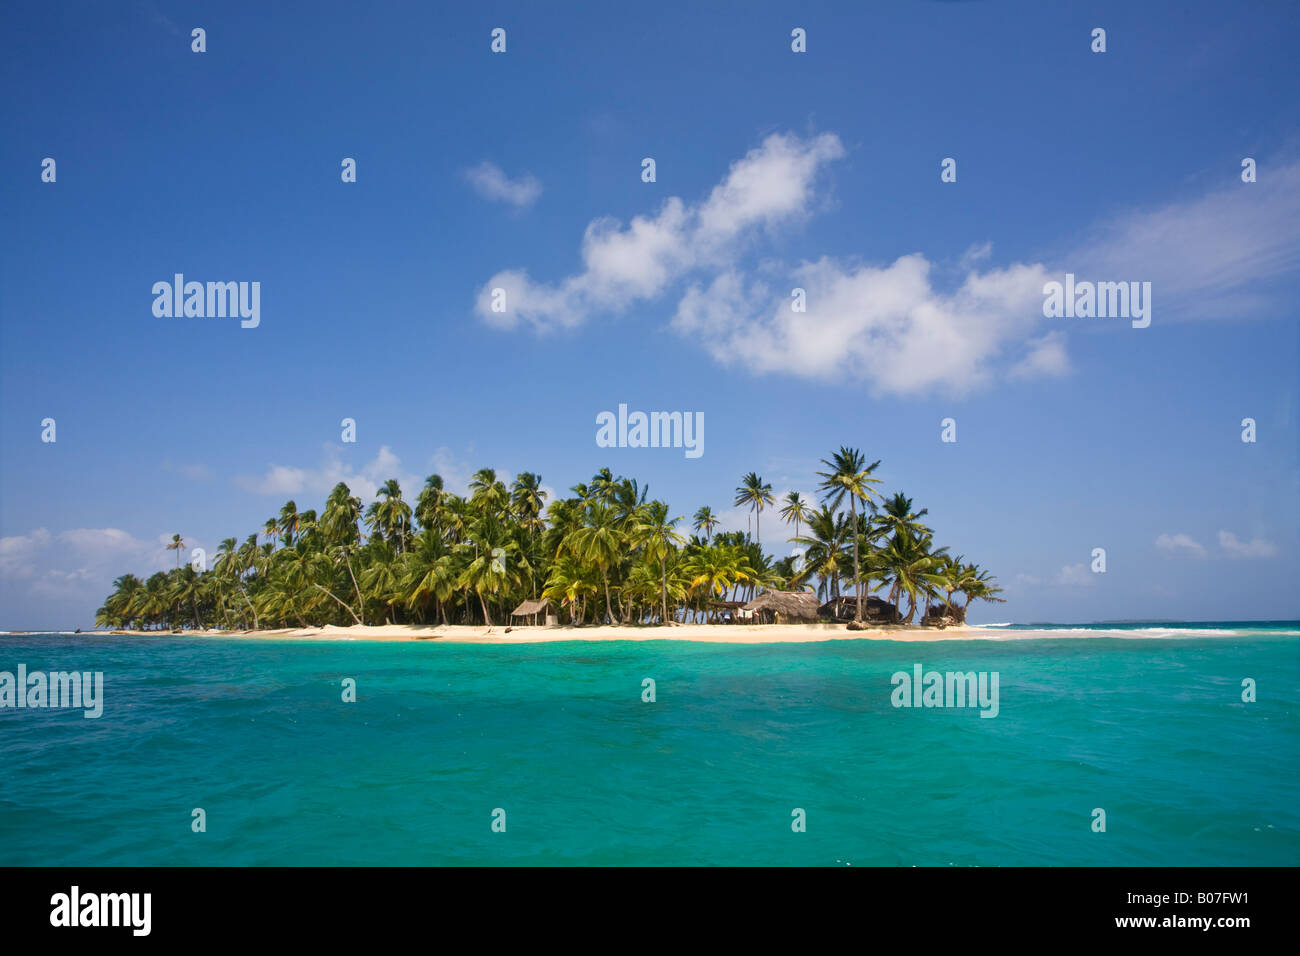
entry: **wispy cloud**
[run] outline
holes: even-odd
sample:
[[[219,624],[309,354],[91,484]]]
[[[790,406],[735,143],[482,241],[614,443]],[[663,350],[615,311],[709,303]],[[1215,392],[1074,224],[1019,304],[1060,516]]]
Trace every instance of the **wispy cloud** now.
[[[1256,183],[1242,183],[1233,167],[1224,172],[1225,185],[1192,198],[1168,202],[1158,207],[1118,214],[1096,225],[1077,250],[1062,259],[1061,267],[1087,278],[1151,280],[1162,321],[1166,318],[1234,318],[1266,312],[1286,302],[1270,282],[1300,270],[1300,162],[1273,163],[1263,159]]]
[[[1155,540],[1155,546],[1159,549],[1177,553],[1186,553],[1199,557],[1204,557],[1208,554],[1206,548],[1189,535],[1182,533],[1171,534],[1162,533]]]
[[[1056,578],[1056,584],[1067,587],[1087,587],[1093,585],[1096,580],[1096,576],[1089,568],[1087,563],[1079,563],[1062,567]]]
[[[382,446],[372,460],[358,466],[346,461],[339,446],[328,444],[324,448],[325,460],[315,468],[273,464],[260,476],[239,476],[234,480],[238,486],[252,492],[270,496],[293,496],[309,494],[323,499],[338,482],[346,483],[352,493],[366,500],[373,499],[384,482],[395,477],[405,490],[423,482],[422,476],[402,471],[400,459],[394,454],[389,446]]]
[[[174,568],[177,554],[166,549],[172,533],[161,533],[151,540],[137,537],[121,528],[72,528],[55,534],[42,527],[24,534],[0,538],[0,583],[44,600],[56,599],[82,603],[99,600],[110,590],[112,579],[127,572],[145,575]],[[182,563],[189,560],[192,549],[205,547],[196,536],[181,533],[186,545],[179,558]]]
[[[1261,537],[1256,537],[1248,542],[1240,540],[1234,533],[1221,529],[1218,533],[1219,544],[1225,556],[1235,559],[1255,559],[1275,557],[1278,553],[1276,545]]]
[[[530,207],[541,195],[542,187],[538,179],[529,172],[516,179],[509,178],[500,167],[486,160],[477,165],[466,170],[464,176],[478,194],[490,200],[504,202],[519,208]]]
[[[214,477],[212,469],[202,463],[177,464],[168,460],[163,463],[164,470],[181,475],[194,481],[209,481]]]

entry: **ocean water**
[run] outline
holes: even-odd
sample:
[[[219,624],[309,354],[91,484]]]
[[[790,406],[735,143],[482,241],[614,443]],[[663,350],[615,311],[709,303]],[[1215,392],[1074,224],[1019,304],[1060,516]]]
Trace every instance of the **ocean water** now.
[[[668,641],[491,645],[140,638],[99,635],[0,635],[0,671],[103,671],[103,717],[85,720],[77,710],[0,709],[0,865],[612,865],[1300,865],[1300,623],[1121,626],[1159,628],[1160,635],[1056,637],[924,643],[854,640],[802,644],[726,645]],[[891,674],[923,670],[997,672],[1000,712],[990,720],[976,708],[895,708]],[[356,679],[357,702],[342,702],[343,678]],[[191,832],[192,809],[206,811],[206,833]],[[642,679],[655,679],[657,701],[642,702]],[[1241,701],[1244,678],[1256,681],[1258,701]],[[1106,811],[1106,833],[1092,832],[1093,808]],[[792,832],[795,808],[806,813],[806,832]],[[491,830],[497,808],[505,811],[506,832]]]

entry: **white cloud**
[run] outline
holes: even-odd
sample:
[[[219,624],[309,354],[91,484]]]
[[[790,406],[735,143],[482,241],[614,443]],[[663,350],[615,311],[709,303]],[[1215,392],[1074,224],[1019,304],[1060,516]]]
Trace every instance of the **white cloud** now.
[[[1175,552],[1186,552],[1198,557],[1204,557],[1208,554],[1206,548],[1190,536],[1183,533],[1170,534],[1162,533],[1155,540],[1155,546],[1160,549]]]
[[[0,539],[0,581],[44,602],[55,599],[75,605],[92,609],[109,593],[113,579],[125,572],[144,576],[176,567],[177,555],[165,547],[172,537],[171,533],[160,533],[154,541],[138,538],[124,530],[115,528],[74,528],[52,535],[43,527],[27,534]],[[190,559],[191,549],[203,546],[193,535],[181,534],[186,546],[179,558],[182,563]]]
[[[94,596],[106,596],[108,589],[101,576],[88,568],[81,568],[70,571],[55,569],[47,570],[31,584],[30,593],[39,597],[73,600]]]
[[[1033,335],[1041,323],[1042,287],[1048,276],[1044,266],[1015,264],[981,273],[970,270],[951,292],[934,284],[931,263],[921,254],[906,255],[887,266],[845,264],[827,257],[791,269],[789,286],[807,290],[807,311],[793,313],[789,291],[746,276],[738,262],[748,245],[762,233],[808,216],[816,204],[814,189],[820,170],[846,152],[834,133],[807,138],[777,134],[733,164],[721,182],[697,205],[672,196],[652,217],[637,216],[626,226],[605,218],[590,223],[580,246],[584,269],[556,283],[536,283],[523,268],[499,271],[479,290],[475,310],[488,325],[509,329],[523,322],[541,331],[578,326],[596,312],[614,313],[664,294],[672,284],[698,272],[705,275],[685,289],[671,324],[679,333],[694,339],[722,364],[736,363],[753,372],[779,372],[814,378],[841,374],[867,382],[875,393],[915,394],[935,387],[958,394],[991,382],[1001,372],[1022,378],[1061,375],[1070,370],[1062,331]],[[986,243],[970,248],[961,260],[966,267],[990,257],[991,245]],[[492,312],[494,288],[506,291],[506,312]]]
[[[536,177],[529,173],[512,180],[494,163],[485,160],[476,166],[465,170],[465,177],[479,195],[491,200],[505,202],[519,208],[525,208],[532,205],[542,193],[542,187]]]
[[[1023,358],[1011,366],[1008,372],[1010,377],[1018,379],[1028,379],[1063,376],[1070,372],[1071,366],[1065,347],[1066,337],[1063,332],[1055,331],[1037,339],[1031,339],[1026,344],[1026,352]]]
[[[581,243],[582,271],[553,284],[535,282],[524,269],[504,269],[489,279],[478,292],[475,309],[483,321],[500,328],[514,328],[521,321],[540,331],[576,326],[598,311],[616,313],[635,303],[661,295],[668,285],[692,271],[706,267],[719,268],[734,260],[748,239],[759,230],[797,220],[810,212],[814,179],[827,163],[844,155],[843,145],[832,133],[804,139],[791,135],[774,134],[735,163],[705,201],[692,205],[675,196],[666,200],[654,216],[636,216],[626,227],[613,218],[596,219],[587,226]],[[497,287],[506,291],[506,312],[492,312],[493,292]]]
[[[1261,537],[1257,537],[1248,542],[1241,541],[1234,533],[1221,529],[1218,533],[1218,540],[1220,547],[1227,557],[1235,559],[1254,559],[1275,557],[1278,553],[1277,547],[1271,542]]]
[[[281,497],[286,496],[311,495],[323,500],[339,481],[347,484],[352,493],[367,501],[374,498],[380,486],[389,478],[396,478],[403,489],[404,497],[410,494],[410,489],[422,487],[423,477],[401,470],[400,460],[388,446],[382,446],[374,459],[358,468],[344,461],[338,446],[327,444],[325,448],[325,461],[318,468],[309,468],[272,464],[261,477],[240,476],[235,479],[237,485],[255,493]]]
[[[23,578],[30,577],[34,573],[32,565],[36,555],[48,545],[51,538],[49,531],[44,528],[38,528],[25,535],[19,535],[0,537],[0,577]]]
[[[1159,315],[1248,314],[1277,301],[1265,284],[1300,269],[1300,163],[1263,166],[1259,183],[1237,183],[1198,197],[1113,217],[1095,228],[1088,239],[1052,266],[1037,262],[990,267],[991,242],[973,243],[958,260],[960,275],[948,276],[918,251],[882,265],[823,258],[787,269],[768,262],[752,277],[740,262],[755,238],[809,215],[817,203],[814,187],[823,168],[846,153],[838,137],[829,133],[809,138],[775,134],[734,164],[705,200],[693,204],[673,196],[652,216],[637,216],[626,226],[606,218],[589,223],[581,243],[583,270],[553,283],[534,281],[525,268],[502,269],[478,291],[475,310],[486,323],[505,330],[528,324],[539,332],[578,326],[597,313],[614,314],[665,294],[678,282],[687,281],[671,324],[718,361],[758,373],[779,373],[819,380],[836,375],[864,382],[873,394],[966,393],[1005,377],[1017,380],[1066,376],[1071,370],[1064,325],[1042,318],[1043,284],[1066,270],[1093,281],[1151,281]],[[793,313],[789,289],[806,289],[807,311]],[[506,312],[492,312],[494,288],[506,291]]]
[[[785,372],[811,378],[841,375],[864,380],[875,393],[914,394],[934,388],[959,394],[989,383],[1010,362],[1020,376],[1061,374],[1068,369],[1062,335],[1056,333],[1021,344],[1041,320],[1042,286],[1048,275],[1042,266],[1015,265],[982,273],[971,272],[954,292],[942,293],[931,284],[931,262],[915,253],[884,267],[843,265],[826,257],[794,271],[796,285],[807,290],[806,312],[793,312],[789,295],[770,295],[762,284],[747,288],[735,271],[718,276],[707,290],[693,285],[682,298],[672,324],[678,331],[697,338],[717,361],[761,372]]]

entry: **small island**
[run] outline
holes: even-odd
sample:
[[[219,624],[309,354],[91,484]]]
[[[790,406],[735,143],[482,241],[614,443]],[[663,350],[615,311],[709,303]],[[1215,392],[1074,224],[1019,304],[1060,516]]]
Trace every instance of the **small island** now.
[[[368,508],[340,482],[319,511],[299,509],[293,500],[244,540],[225,538],[209,568],[201,557],[182,565],[183,538],[173,535],[176,568],[146,578],[122,574],[97,614],[97,626],[124,633],[180,632],[247,636],[403,639],[561,640],[662,638],[737,641],[919,636],[919,629],[962,628],[972,601],[1002,601],[992,574],[934,544],[933,533],[904,492],[880,497],[875,469],[857,449],[844,447],[822,461],[818,502],[792,491],[778,503],[764,479],[750,471],[734,490],[733,505],[747,511],[753,530],[724,532],[709,505],[694,511],[689,538],[667,503],[648,497],[648,489],[605,468],[549,504],[539,475],[523,471],[508,485],[489,467],[475,472],[465,497],[446,490],[439,474],[430,475],[412,506],[395,480],[386,481]],[[762,517],[773,510],[796,548],[780,558],[762,548]]]

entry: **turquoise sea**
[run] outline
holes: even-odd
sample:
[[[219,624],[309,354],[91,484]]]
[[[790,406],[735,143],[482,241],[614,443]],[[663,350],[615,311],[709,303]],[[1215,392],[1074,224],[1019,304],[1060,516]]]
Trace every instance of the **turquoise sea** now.
[[[738,865],[1300,865],[1300,623],[1209,623],[1090,625],[1092,629],[988,628],[999,640],[922,642],[850,640],[801,644],[729,645],[666,641],[491,645],[240,640],[57,634],[0,635],[0,671],[103,671],[104,711],[95,721],[74,710],[0,709],[0,865],[671,864]],[[999,713],[989,720],[976,708],[895,708],[891,674],[924,670],[998,673]],[[206,811],[206,833],[191,832],[192,809]],[[357,702],[342,702],[344,678],[356,679]],[[1106,812],[1106,833],[1091,830],[1094,807]],[[1256,681],[1257,702],[1241,701],[1245,678]],[[644,678],[656,681],[656,702],[642,702]],[[792,832],[794,809],[806,812],[806,832]],[[497,808],[505,811],[506,832],[491,830]]]

